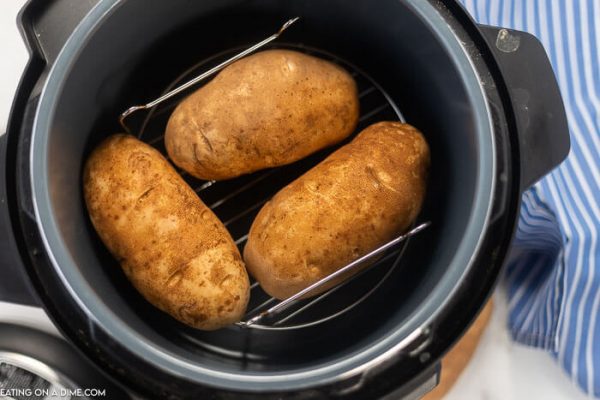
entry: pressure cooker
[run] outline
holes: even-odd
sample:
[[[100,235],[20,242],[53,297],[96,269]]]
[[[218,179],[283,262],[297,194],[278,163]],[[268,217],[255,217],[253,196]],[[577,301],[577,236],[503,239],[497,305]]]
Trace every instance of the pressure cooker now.
[[[472,322],[497,282],[513,236],[523,192],[567,157],[569,141],[565,112],[552,67],[540,42],[528,33],[476,24],[456,0],[84,0],[30,1],[21,12],[18,22],[31,56],[15,97],[7,132],[0,140],[0,262],[6,278],[1,284],[6,301],[41,304],[65,337],[93,363],[131,391],[145,397],[239,399],[419,398],[438,383],[440,360]],[[128,107],[157,97],[171,86],[275,32],[284,20],[297,16],[301,18],[274,46],[291,48],[338,62],[352,72],[361,93],[360,129],[383,119],[403,119],[422,130],[430,145],[432,160],[427,197],[420,218],[432,222],[430,227],[406,244],[400,257],[390,257],[372,278],[360,279],[347,296],[329,296],[328,304],[317,304],[299,317],[299,322],[283,328],[245,329],[237,325],[213,332],[198,331],[181,324],[149,305],[133,288],[97,236],[87,216],[82,194],[82,165],[96,143],[119,130],[118,115]],[[271,172],[272,176],[252,175],[218,184],[199,193],[203,199],[228,199],[216,211],[240,245],[260,203],[318,160],[312,159]],[[161,128],[169,114],[155,110],[138,126],[153,125],[142,139],[161,149]],[[339,312],[329,312],[358,291],[362,296]]]

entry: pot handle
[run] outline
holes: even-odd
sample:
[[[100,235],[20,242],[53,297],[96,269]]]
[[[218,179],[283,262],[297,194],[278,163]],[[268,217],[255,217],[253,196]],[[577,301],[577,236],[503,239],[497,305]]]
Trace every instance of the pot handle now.
[[[535,36],[524,32],[488,26],[478,26],[493,52],[498,66],[505,80],[512,105],[514,118],[519,138],[521,174],[520,181],[520,188],[523,192],[563,161],[569,153],[570,143],[568,124],[565,110],[558,84],[548,57],[542,44]]]
[[[8,136],[16,137],[28,122],[37,103],[36,97],[43,86],[45,71],[49,69],[66,41],[80,21],[99,0],[58,0],[50,2],[35,0],[29,0],[21,10],[18,17],[18,24],[25,44],[30,54],[29,62],[21,79],[13,104],[8,125],[8,132],[0,137],[0,301],[36,306],[40,305],[28,277],[14,233],[11,216],[11,212],[16,213],[10,205],[9,195],[14,197],[15,188],[9,183],[13,176],[7,172],[7,148]]]
[[[66,41],[82,19],[100,0],[59,0],[49,1],[29,0],[20,11],[18,18],[18,25],[24,40],[32,56],[41,58],[48,66],[52,65]]]
[[[5,134],[0,136],[0,174],[0,302],[7,302],[33,306],[40,306],[39,301],[35,295],[20,255],[12,228],[9,207],[9,200],[7,197],[7,181],[8,177],[6,173],[6,153],[7,135]]]

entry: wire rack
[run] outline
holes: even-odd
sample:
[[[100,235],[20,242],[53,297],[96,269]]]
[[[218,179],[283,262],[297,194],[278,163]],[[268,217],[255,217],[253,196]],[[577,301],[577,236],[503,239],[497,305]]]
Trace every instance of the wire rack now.
[[[397,106],[377,82],[354,65],[328,52],[298,44],[277,44],[267,48],[291,49],[332,61],[349,71],[356,81],[359,91],[361,113],[356,131],[344,142],[336,147],[326,149],[293,164],[260,172],[234,179],[220,182],[198,180],[178,168],[179,173],[221,220],[233,236],[236,244],[241,252],[247,240],[249,228],[258,211],[276,192],[316,164],[341,145],[349,141],[359,132],[372,123],[382,120],[405,120]],[[249,328],[263,330],[289,330],[318,325],[348,312],[357,306],[377,290],[401,263],[408,240],[383,255],[369,268],[316,297],[298,301],[283,312],[267,319],[268,323],[254,324]],[[132,130],[142,140],[158,149],[167,157],[163,141],[164,128],[172,111],[184,96],[180,95],[149,110],[145,118]],[[241,47],[227,50],[201,61],[184,72],[165,88],[163,94],[241,51]],[[256,281],[252,280],[250,300],[244,320],[248,320],[258,315],[278,301],[265,293]],[[354,279],[360,275],[362,279]]]

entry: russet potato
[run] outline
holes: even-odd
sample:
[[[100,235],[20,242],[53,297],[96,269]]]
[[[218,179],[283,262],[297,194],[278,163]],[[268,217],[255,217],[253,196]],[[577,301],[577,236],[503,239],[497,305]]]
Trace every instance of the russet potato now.
[[[394,238],[408,229],[418,216],[425,195],[427,174],[430,160],[429,148],[422,134],[412,126],[396,122],[380,122],[362,131],[353,141],[337,150],[322,162],[277,193],[259,212],[251,227],[244,255],[247,268],[268,294],[280,299],[285,299]],[[316,294],[338,283],[339,279],[311,294]]]
[[[182,322],[199,329],[213,330],[240,320],[245,311],[249,297],[249,279],[237,247],[223,225],[157,150],[129,135],[117,134],[105,139],[92,153],[86,163],[84,171],[84,196],[92,223],[103,242],[121,265],[126,275],[136,289],[152,304]]]
[[[178,166],[197,178],[209,180],[219,180],[231,178],[266,168],[289,164],[321,149],[341,141],[353,132],[358,121],[359,105],[356,83],[350,74],[336,64],[295,51],[285,50],[268,50],[243,58],[224,69],[210,82],[183,100],[172,114],[168,122],[165,135],[165,145],[170,159]]]

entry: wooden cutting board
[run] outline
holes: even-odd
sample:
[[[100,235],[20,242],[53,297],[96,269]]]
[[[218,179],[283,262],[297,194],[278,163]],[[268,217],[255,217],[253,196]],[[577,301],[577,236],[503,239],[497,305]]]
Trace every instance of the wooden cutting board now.
[[[442,360],[441,373],[441,380],[438,386],[431,392],[424,397],[423,400],[441,400],[453,386],[471,359],[482,335],[489,322],[493,306],[490,299],[476,320],[462,338],[450,351]]]

